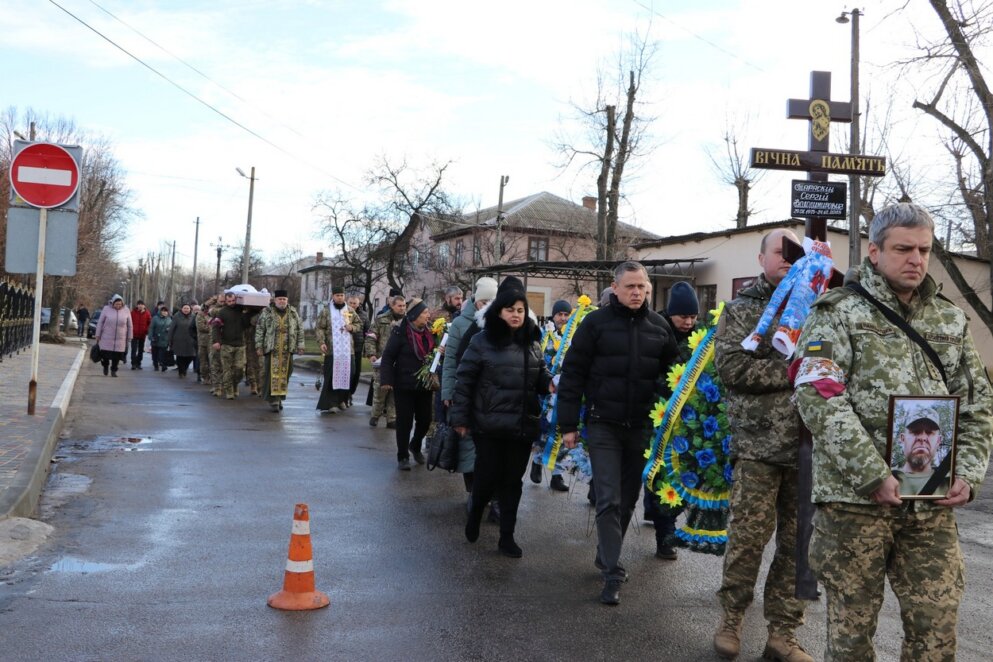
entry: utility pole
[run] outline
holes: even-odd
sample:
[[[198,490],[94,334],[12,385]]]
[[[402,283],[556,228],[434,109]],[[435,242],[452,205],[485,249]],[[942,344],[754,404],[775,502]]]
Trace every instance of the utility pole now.
[[[509,181],[509,176],[505,175],[500,177],[500,183],[496,224],[496,248],[495,252],[497,257],[497,264],[502,263],[503,254],[502,233],[503,211],[503,201],[504,187]]]
[[[175,265],[176,241],[174,240],[172,248],[172,252],[169,281],[168,304],[170,312],[174,310],[174,287]]]
[[[220,292],[220,271],[221,259],[223,250],[231,247],[223,245],[221,237],[218,237],[218,242],[215,244],[211,244],[216,250],[217,259],[215,277],[215,293]]]
[[[245,240],[243,253],[242,276],[242,283],[249,283],[249,265],[251,241],[251,229],[253,202],[255,174],[255,168],[253,165],[250,170],[250,176],[245,174],[239,167],[235,170],[243,177],[250,179],[250,188]]]
[[[201,297],[197,298],[197,271],[198,249],[198,241],[200,220],[198,216],[196,219],[195,244],[194,248],[193,271],[192,297],[199,301]]]
[[[848,16],[851,16],[851,59],[850,66],[852,119],[851,123],[849,152],[854,155],[860,153],[859,73],[859,19],[864,14],[856,7],[850,12],[844,12],[835,20],[842,25],[849,22]],[[852,173],[849,177],[849,268],[857,268],[861,261],[861,242],[860,221],[861,213],[860,176]]]

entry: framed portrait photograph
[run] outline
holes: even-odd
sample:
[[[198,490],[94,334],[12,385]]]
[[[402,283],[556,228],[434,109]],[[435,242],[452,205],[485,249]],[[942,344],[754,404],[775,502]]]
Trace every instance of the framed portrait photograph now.
[[[900,481],[900,499],[941,499],[947,494],[954,471],[959,405],[959,396],[910,396],[892,395],[889,400],[887,449],[886,458],[894,476]]]

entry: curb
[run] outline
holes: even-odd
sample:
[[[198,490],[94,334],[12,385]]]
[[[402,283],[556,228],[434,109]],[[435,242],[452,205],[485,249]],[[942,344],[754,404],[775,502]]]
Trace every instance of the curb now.
[[[43,487],[47,479],[51,464],[51,459],[58,442],[65,420],[67,408],[87,350],[85,345],[80,351],[55,397],[40,428],[42,432],[33,442],[13,479],[11,487],[5,490],[5,498],[0,498],[0,520],[10,517],[30,517],[35,514]]]

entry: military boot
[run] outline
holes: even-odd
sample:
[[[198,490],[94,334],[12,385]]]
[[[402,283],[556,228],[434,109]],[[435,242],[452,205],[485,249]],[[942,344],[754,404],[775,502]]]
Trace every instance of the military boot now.
[[[736,659],[740,652],[740,641],[742,626],[742,615],[725,611],[718,628],[713,637],[714,650],[722,659]]]
[[[776,633],[770,633],[763,654],[763,659],[770,660],[777,662],[813,662],[813,657],[808,654],[799,644],[795,636],[791,635],[784,635]]]

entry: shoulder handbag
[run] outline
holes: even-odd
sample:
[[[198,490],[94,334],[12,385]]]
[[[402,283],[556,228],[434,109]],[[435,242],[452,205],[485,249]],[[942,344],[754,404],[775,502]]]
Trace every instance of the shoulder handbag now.
[[[456,470],[458,463],[458,433],[446,423],[437,421],[434,433],[429,439],[428,455],[425,466],[430,471],[437,467],[450,473]]]
[[[97,363],[101,362],[101,352],[98,343],[94,343],[90,349],[89,355],[92,362]]]
[[[947,376],[943,365],[938,355],[931,345],[897,313],[874,297],[859,282],[848,282],[846,287],[857,293],[878,309],[891,323],[899,328],[913,341],[920,346],[927,358],[932,362],[939,372],[944,383],[948,384]],[[928,481],[918,493],[920,495],[931,495],[946,478],[950,467],[952,454],[948,453],[939,464]]]

